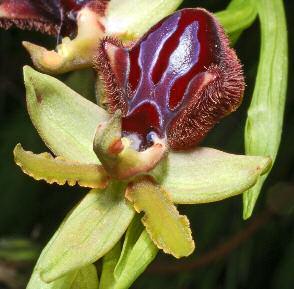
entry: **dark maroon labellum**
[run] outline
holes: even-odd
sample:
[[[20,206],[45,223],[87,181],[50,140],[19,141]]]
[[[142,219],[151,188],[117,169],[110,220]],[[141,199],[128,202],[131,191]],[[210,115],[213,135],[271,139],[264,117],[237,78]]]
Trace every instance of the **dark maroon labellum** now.
[[[166,137],[170,147],[175,150],[188,149],[198,144],[212,127],[223,117],[237,109],[241,102],[244,89],[244,80],[241,66],[235,53],[229,46],[228,40],[222,29],[213,15],[203,9],[184,9],[173,14],[150,29],[148,33],[130,48],[124,47],[115,39],[106,38],[102,43],[96,61],[97,67],[101,73],[110,112],[120,109],[123,113],[122,128],[125,135],[136,135],[141,141],[141,149],[149,145],[155,132],[161,139]]]
[[[103,14],[108,0],[20,0],[2,0],[0,3],[0,27],[9,28],[14,25],[22,29],[32,29],[53,35],[71,35],[76,33],[76,16],[79,11],[86,6],[94,10],[99,14]]]

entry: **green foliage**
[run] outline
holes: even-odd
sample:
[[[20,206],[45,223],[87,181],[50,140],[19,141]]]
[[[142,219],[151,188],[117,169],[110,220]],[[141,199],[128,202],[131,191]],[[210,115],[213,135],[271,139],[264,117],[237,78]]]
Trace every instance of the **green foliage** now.
[[[245,139],[246,153],[250,155],[269,155],[274,161],[279,148],[282,132],[287,84],[288,66],[288,46],[286,22],[284,8],[282,0],[261,0],[256,2],[261,26],[261,45],[260,56],[254,92],[248,112],[245,134]],[[259,194],[266,177],[265,175],[258,182],[255,187],[251,189],[243,197],[244,209],[243,217],[246,219],[250,217]]]

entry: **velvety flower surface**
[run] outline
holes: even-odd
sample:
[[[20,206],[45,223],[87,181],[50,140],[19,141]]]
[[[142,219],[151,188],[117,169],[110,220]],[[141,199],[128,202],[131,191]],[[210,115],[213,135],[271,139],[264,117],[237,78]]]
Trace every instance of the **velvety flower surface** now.
[[[107,38],[102,42],[96,61],[97,67],[104,81],[106,97],[111,113],[119,109],[123,112],[122,127],[123,133],[127,135],[134,135],[140,142],[142,147],[148,146],[152,140],[152,134],[156,134],[160,138],[166,138],[171,149],[179,150],[193,147],[199,143],[207,133],[220,119],[238,108],[242,100],[244,88],[244,78],[240,63],[234,51],[229,46],[229,41],[214,16],[203,9],[184,9],[173,14],[150,29],[143,38],[130,47],[124,47],[118,40]]]

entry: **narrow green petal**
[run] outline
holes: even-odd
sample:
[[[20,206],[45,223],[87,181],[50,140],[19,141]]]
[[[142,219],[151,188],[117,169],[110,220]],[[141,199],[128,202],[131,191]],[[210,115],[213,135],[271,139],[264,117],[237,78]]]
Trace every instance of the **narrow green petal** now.
[[[99,163],[98,159],[93,151],[93,139],[96,128],[99,123],[108,120],[108,113],[93,103],[87,100],[53,77],[40,73],[27,66],[24,69],[24,77],[26,89],[26,97],[28,110],[33,123],[44,142],[55,155],[65,157],[66,159],[78,161],[85,163]]]
[[[177,258],[188,256],[193,252],[195,247],[190,228],[189,221],[186,216],[180,215],[177,209],[170,200],[169,195],[157,185],[147,178],[144,178],[136,180],[127,187],[126,196],[134,205],[135,209],[139,212],[143,211],[145,214],[142,220],[150,237],[156,245],[166,253],[171,254]]]
[[[142,0],[138,1],[128,0],[123,1],[119,0],[111,0],[108,8],[106,14],[106,19],[105,28],[108,34],[117,36],[124,39],[132,39],[137,38],[143,35],[147,30],[158,22],[162,19],[170,14],[177,9],[177,8],[184,0]]]
[[[288,45],[285,13],[282,0],[259,0],[257,4],[261,27],[261,46],[260,57],[255,87],[252,100],[248,111],[248,115],[245,132],[245,141],[246,153],[249,155],[270,155],[274,162],[280,144],[283,122],[287,84],[288,64]],[[243,217],[246,219],[250,217],[261,189],[267,176],[263,176],[254,187],[244,194],[243,203]]]
[[[96,188],[106,188],[109,178],[102,166],[94,164],[84,164],[74,161],[70,161],[60,157],[54,158],[50,153],[44,153],[36,155],[29,151],[25,151],[19,143],[14,150],[14,158],[17,165],[21,167],[22,171],[37,180],[44,180],[50,184],[55,183],[62,185],[66,183],[71,186],[78,184],[83,187]]]
[[[103,256],[115,245],[125,232],[133,217],[135,212],[126,201],[123,194],[125,186],[118,183],[111,183],[109,187],[103,191],[99,190],[94,190],[90,191],[70,215],[62,225],[50,245],[42,256],[39,262],[39,269],[43,280],[49,282],[65,275],[66,273],[96,261]]]
[[[170,152],[168,156],[166,167],[166,175],[161,184],[169,193],[173,202],[181,204],[192,204],[212,202],[221,200],[239,194],[243,192],[255,184],[259,177],[268,170],[271,163],[270,158],[228,154],[224,152],[209,148],[198,148],[192,151],[183,153],[179,152]]]
[[[74,271],[70,272],[64,276],[50,283],[46,283],[41,279],[39,275],[39,271],[35,270],[34,271],[28,285],[27,285],[26,289],[98,289],[98,278],[95,266],[93,265],[89,265]]]

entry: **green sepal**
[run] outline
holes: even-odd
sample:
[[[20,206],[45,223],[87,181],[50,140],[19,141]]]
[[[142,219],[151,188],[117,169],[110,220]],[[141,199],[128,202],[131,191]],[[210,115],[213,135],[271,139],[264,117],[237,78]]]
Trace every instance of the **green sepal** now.
[[[121,123],[121,114],[118,110],[108,122],[98,125],[94,140],[93,149],[106,171],[113,177],[117,179],[126,179],[142,173],[145,173],[151,170],[165,157],[167,150],[165,143],[159,139],[155,141],[153,145],[144,151],[139,152],[134,149],[130,140],[126,137],[122,138]]]
[[[70,272],[64,276],[50,283],[46,283],[40,278],[38,270],[34,270],[30,280],[26,288],[27,289],[98,289],[99,284],[96,269],[94,265],[89,265],[74,271]]]
[[[261,46],[260,57],[254,91],[251,103],[249,108],[245,131],[245,144],[246,154],[251,155],[269,155],[274,162],[279,148],[281,138],[286,97],[288,69],[288,45],[286,21],[284,8],[282,0],[261,0],[256,3],[258,11],[261,27]],[[267,175],[264,175],[257,183],[254,187],[244,194],[243,199],[243,218],[246,219],[250,217],[252,213],[263,184],[266,179]]]
[[[168,191],[172,201],[179,204],[192,204],[205,203],[219,201],[232,196],[240,194],[255,184],[262,174],[268,171],[272,162],[269,157],[236,155],[230,154],[217,150],[209,148],[198,148],[191,151],[183,152],[169,152],[165,167],[165,176],[161,183],[163,188]]]
[[[25,151],[19,143],[14,150],[14,158],[17,165],[21,168],[23,172],[37,180],[43,180],[50,184],[55,183],[62,185],[67,184],[71,186],[78,184],[83,187],[96,188],[104,188],[107,186],[109,178],[102,166],[94,164],[84,164],[74,161],[67,160],[62,157],[58,157],[54,158],[51,154],[47,153],[35,154],[29,151]]]
[[[40,73],[25,65],[24,70],[24,77],[26,89],[26,98],[28,110],[32,121],[42,139],[52,152],[57,156],[62,156],[69,160],[73,160],[85,163],[100,163],[92,149],[94,133],[98,124],[108,119],[108,113],[104,110],[93,103],[87,100],[53,77]]]
[[[91,190],[67,218],[57,233],[50,245],[42,256],[39,261],[39,270],[44,281],[49,282],[63,276],[67,273],[71,271],[89,264],[93,263],[106,254],[119,240],[125,232],[135,213],[133,209],[125,199],[123,193],[126,186],[120,183],[113,182],[104,190]]]
[[[160,186],[154,183],[151,178],[144,177],[142,178],[138,178],[128,185],[126,192],[126,198],[132,202],[137,212],[144,212],[145,214],[142,221],[150,237],[160,250],[161,248],[166,254],[171,254],[177,258],[179,258],[190,255],[194,251],[195,246],[190,228],[189,220],[186,216],[180,215],[175,205],[171,202],[170,197],[167,192],[163,190]]]

